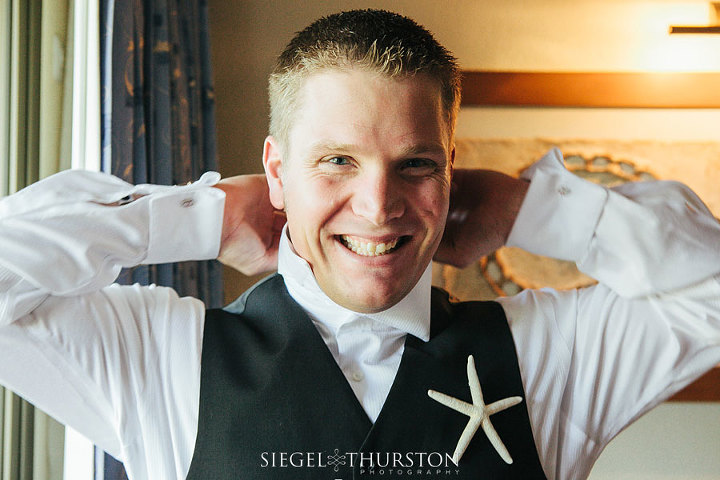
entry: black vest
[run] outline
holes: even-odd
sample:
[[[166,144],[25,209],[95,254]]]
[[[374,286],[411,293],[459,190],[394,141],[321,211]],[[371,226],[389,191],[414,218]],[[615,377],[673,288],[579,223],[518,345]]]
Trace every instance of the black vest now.
[[[469,418],[429,398],[426,391],[433,389],[471,403],[466,370],[468,355],[473,354],[486,403],[515,395],[524,396],[514,345],[502,308],[495,302],[450,303],[444,291],[432,289],[431,340],[426,342],[407,334],[403,356],[392,388],[375,424],[370,421],[306,312],[288,295],[282,276],[274,275],[256,285],[225,310],[208,310],[206,317],[203,344],[198,436],[187,480],[262,479],[342,479],[361,478],[394,479],[408,477],[419,479],[544,479],[531,431],[525,402],[493,415],[490,419],[515,461],[510,466],[501,459],[480,428],[457,466],[450,457]]]

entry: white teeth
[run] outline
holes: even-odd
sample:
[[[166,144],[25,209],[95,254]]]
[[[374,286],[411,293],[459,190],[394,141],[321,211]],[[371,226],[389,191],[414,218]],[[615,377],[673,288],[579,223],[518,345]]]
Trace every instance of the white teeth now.
[[[357,254],[365,256],[377,256],[389,253],[397,246],[399,238],[394,239],[390,242],[384,243],[362,242],[354,239],[346,235],[342,235],[341,237],[345,246]]]

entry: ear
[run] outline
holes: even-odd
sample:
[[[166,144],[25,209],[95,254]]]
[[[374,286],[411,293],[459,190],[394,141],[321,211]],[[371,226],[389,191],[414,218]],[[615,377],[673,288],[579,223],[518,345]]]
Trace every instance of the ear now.
[[[269,188],[270,201],[275,209],[284,210],[284,202],[282,172],[283,160],[280,146],[277,140],[273,136],[269,136],[265,139],[263,153],[263,163]]]

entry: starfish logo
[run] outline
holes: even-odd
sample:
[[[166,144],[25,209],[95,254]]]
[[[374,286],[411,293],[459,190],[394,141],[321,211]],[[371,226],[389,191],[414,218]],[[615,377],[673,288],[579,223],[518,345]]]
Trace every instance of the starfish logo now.
[[[338,473],[340,465],[345,466],[346,464],[346,454],[339,454],[339,449],[334,449],[334,454],[328,455],[328,459],[327,464],[330,466],[334,467],[334,471]]]
[[[467,365],[467,376],[471,392],[472,404],[433,390],[428,390],[428,395],[434,400],[450,408],[470,417],[469,421],[461,435],[453,455],[453,462],[457,465],[478,429],[482,427],[490,442],[504,461],[508,464],[513,464],[513,459],[490,421],[490,416],[522,402],[522,397],[516,396],[503,399],[489,405],[485,404],[473,357],[469,355]]]

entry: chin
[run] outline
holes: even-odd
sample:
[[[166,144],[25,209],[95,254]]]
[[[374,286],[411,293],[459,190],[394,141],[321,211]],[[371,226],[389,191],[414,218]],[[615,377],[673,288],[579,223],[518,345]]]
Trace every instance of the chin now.
[[[333,298],[334,301],[345,308],[360,313],[369,314],[381,312],[390,308],[402,300],[407,293],[394,292],[388,295],[367,297],[352,297],[344,296],[341,298]]]

